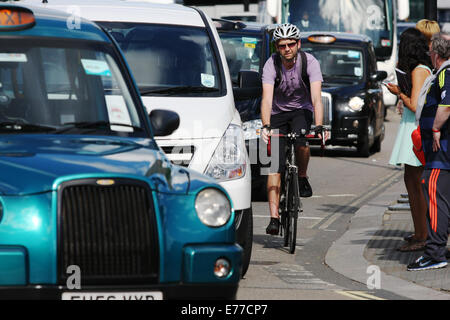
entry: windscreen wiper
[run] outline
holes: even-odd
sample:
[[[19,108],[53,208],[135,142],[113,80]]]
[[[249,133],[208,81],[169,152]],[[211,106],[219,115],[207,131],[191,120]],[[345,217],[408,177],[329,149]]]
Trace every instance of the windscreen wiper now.
[[[0,130],[16,131],[37,132],[47,132],[54,131],[57,129],[54,127],[29,123],[22,121],[3,121],[5,122],[0,122]]]
[[[68,127],[59,129],[54,132],[57,133],[61,133],[74,129],[99,129],[97,128],[105,129],[109,129],[110,126],[119,126],[131,128],[137,131],[144,131],[144,129],[140,127],[137,127],[132,125],[121,123],[115,123],[107,121],[95,121],[93,122],[68,122],[63,124],[63,126],[70,126]]]
[[[178,86],[176,87],[170,87],[154,89],[140,90],[140,94],[144,96],[146,95],[159,94],[165,94],[170,95],[180,93],[201,93],[216,92],[220,90],[218,88],[214,88],[199,86]]]

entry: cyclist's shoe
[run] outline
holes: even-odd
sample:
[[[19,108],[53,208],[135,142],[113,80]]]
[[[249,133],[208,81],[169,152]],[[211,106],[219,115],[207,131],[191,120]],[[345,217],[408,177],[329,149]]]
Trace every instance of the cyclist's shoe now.
[[[276,235],[279,233],[279,229],[280,223],[278,218],[272,218],[272,216],[270,222],[266,230],[266,234]]]
[[[311,186],[308,181],[308,178],[306,177],[299,177],[299,182],[300,196],[303,197],[311,197],[313,193],[312,190]]]

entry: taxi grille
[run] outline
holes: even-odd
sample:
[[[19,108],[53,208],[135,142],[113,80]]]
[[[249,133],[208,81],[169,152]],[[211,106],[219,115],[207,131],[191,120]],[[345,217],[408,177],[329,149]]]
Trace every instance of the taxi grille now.
[[[322,92],[322,102],[324,110],[323,115],[323,124],[326,125],[331,125],[332,119],[332,99],[331,94],[324,92]]]
[[[157,281],[159,261],[158,239],[154,209],[150,190],[144,182],[125,179],[114,179],[114,185],[104,186],[97,184],[97,179],[86,179],[64,183],[59,190],[58,197],[59,202],[58,215],[59,232],[58,237],[59,283],[64,285],[71,274],[67,274],[67,268],[72,265],[79,266],[81,273],[81,284],[112,284],[153,283]]]

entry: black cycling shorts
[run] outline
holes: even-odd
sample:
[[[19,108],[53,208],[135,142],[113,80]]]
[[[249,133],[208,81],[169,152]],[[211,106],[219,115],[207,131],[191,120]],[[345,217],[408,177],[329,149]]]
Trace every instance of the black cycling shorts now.
[[[276,133],[278,128],[280,134],[286,134],[293,131],[298,134],[301,134],[301,130],[304,129],[307,135],[311,129],[313,114],[310,110],[302,109],[292,111],[279,113],[271,116],[270,124],[274,133]],[[273,139],[279,139],[278,157],[279,161],[278,169],[274,172],[271,166],[271,173],[279,173],[284,172],[286,157],[286,152],[285,148],[287,139],[275,137],[270,138]],[[295,143],[295,147],[304,146],[308,145],[307,138],[298,138]],[[272,157],[277,155],[272,154]]]

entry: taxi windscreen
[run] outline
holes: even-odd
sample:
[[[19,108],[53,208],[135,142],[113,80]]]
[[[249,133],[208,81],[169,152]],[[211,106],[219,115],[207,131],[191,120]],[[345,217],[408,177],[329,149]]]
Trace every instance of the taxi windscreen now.
[[[332,46],[302,46],[302,50],[311,54],[319,61],[322,74],[325,79],[330,78],[349,79],[347,80],[359,81],[363,79],[364,75],[363,52],[357,49]]]
[[[106,46],[96,45],[76,41],[61,41],[65,45],[55,46],[59,41],[37,40],[21,40],[9,39],[0,41],[0,134],[9,133],[33,133],[37,132],[60,133],[82,133],[87,131],[105,135],[126,134],[142,134],[141,123],[131,92],[115,58],[112,49],[106,50]]]
[[[262,37],[258,35],[242,35],[224,32],[220,34],[221,40],[225,53],[230,73],[233,83],[237,84],[238,78],[238,74],[240,70],[250,70],[258,72],[260,71],[261,58],[262,54]]]

